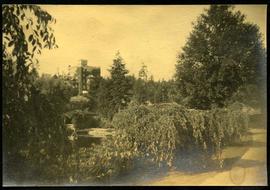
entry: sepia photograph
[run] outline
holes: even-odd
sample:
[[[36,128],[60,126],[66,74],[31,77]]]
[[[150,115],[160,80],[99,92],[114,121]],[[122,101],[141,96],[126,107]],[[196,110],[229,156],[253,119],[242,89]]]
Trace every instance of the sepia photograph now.
[[[2,177],[3,186],[249,186],[267,186],[267,73],[267,38],[266,34],[267,22],[267,5],[262,4],[244,5],[239,4],[171,5],[94,5],[2,4]]]

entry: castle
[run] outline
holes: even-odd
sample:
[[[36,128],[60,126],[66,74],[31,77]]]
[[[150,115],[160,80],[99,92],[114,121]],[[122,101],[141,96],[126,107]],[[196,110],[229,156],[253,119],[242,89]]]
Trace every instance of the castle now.
[[[79,95],[86,94],[89,92],[90,85],[91,81],[92,78],[99,77],[100,75],[100,67],[96,67],[90,66],[87,65],[88,61],[86,60],[81,60],[81,62],[80,66],[76,70],[78,78],[78,87]]]

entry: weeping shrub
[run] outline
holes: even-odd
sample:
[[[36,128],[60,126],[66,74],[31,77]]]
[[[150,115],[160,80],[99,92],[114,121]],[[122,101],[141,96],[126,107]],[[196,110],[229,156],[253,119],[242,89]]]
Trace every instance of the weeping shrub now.
[[[86,159],[82,159],[81,163],[82,174],[89,177],[93,180],[100,180],[109,179],[133,168],[136,160],[143,160],[146,165],[152,164],[158,167],[165,166],[171,167],[176,159],[185,159],[189,161],[187,164],[206,167],[208,162],[214,159],[219,160],[224,146],[237,141],[247,131],[248,119],[246,113],[242,112],[240,107],[230,107],[226,109],[198,110],[194,110],[188,109],[180,105],[171,103],[165,104],[153,105],[149,106],[141,105],[132,105],[116,114],[112,120],[112,124],[116,131],[115,136],[106,140],[102,143],[91,148],[91,150],[85,150],[84,153]]]
[[[118,133],[114,138],[107,139],[100,144],[97,144],[91,147],[87,148],[81,149],[79,153],[80,157],[79,169],[80,177],[79,176],[81,183],[90,181],[95,182],[105,182],[115,178],[124,173],[133,169],[133,163],[135,158],[138,157],[138,151],[137,147],[132,145],[132,143],[128,143],[126,135]]]

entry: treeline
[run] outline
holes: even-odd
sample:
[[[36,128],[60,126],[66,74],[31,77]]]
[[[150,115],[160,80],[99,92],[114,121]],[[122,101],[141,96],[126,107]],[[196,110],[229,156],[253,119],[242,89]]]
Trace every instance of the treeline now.
[[[99,109],[103,115],[110,118],[120,109],[126,106],[128,101],[134,101],[140,104],[151,103],[176,102],[190,108],[207,110],[216,107],[223,108],[237,101],[253,107],[257,107],[262,108],[265,112],[266,98],[266,51],[262,39],[262,35],[257,25],[246,21],[246,16],[239,11],[234,10],[234,7],[226,5],[220,6],[213,5],[202,14],[193,25],[193,29],[190,34],[185,45],[177,56],[177,60],[175,73],[171,80],[155,82],[147,74],[147,68],[144,64],[139,73],[137,79],[131,76],[127,76],[128,72],[125,68],[121,57],[116,58],[111,69],[111,78],[105,79],[101,82],[103,84],[100,90],[102,95],[98,101]],[[105,107],[109,109],[106,114]]]
[[[124,61],[118,52],[110,69],[110,78],[104,78],[100,77],[92,80],[90,83],[89,100],[90,98],[91,102],[89,106],[90,110],[98,112],[102,116],[109,119],[112,119],[113,115],[120,110],[125,108],[131,102],[139,104],[153,104],[167,102],[174,102],[177,98],[177,93],[175,88],[175,84],[173,80],[165,81],[166,80],[158,81],[154,81],[153,77],[148,77],[147,67],[143,64],[141,69],[138,74],[138,79],[134,75],[130,75],[128,70],[126,69]]]

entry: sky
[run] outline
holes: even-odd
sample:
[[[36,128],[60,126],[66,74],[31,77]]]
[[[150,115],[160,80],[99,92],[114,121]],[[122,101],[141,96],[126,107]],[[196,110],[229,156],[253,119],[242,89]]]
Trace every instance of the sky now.
[[[136,76],[143,63],[148,67],[149,75],[153,75],[154,80],[166,80],[171,79],[175,71],[176,58],[181,49],[184,45],[188,36],[192,29],[192,22],[196,22],[197,17],[209,6],[205,5],[41,5],[41,7],[47,11],[58,21],[52,25],[57,44],[59,48],[51,50],[44,49],[39,57],[39,72],[51,74],[60,73],[67,73],[69,64],[73,71],[79,64],[81,59],[89,60],[87,65],[101,67],[101,75],[104,77],[109,76],[108,70],[112,64],[116,53],[119,51],[130,73]],[[236,5],[234,10],[239,10],[247,16],[246,20],[258,25],[266,43],[266,5]]]

